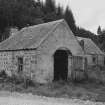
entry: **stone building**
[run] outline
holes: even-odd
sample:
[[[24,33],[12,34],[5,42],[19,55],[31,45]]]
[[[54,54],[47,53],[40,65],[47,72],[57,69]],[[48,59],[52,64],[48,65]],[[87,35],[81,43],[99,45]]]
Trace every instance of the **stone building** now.
[[[100,49],[91,39],[87,38],[77,37],[77,38],[80,43],[80,44],[84,51],[87,59],[87,66],[91,66],[96,65],[105,66],[105,55]]]
[[[14,74],[17,75],[22,75],[25,77],[26,77],[30,78],[36,82],[42,83],[46,83],[51,82],[54,80],[58,80],[61,79],[66,80],[70,78],[71,77],[71,73],[73,70],[78,68],[83,70],[84,68],[84,56],[83,58],[84,53],[76,38],[73,34],[65,20],[61,19],[62,20],[52,21],[54,22],[45,23],[33,26],[27,27],[24,28],[17,32],[9,38],[1,43],[0,46],[0,70],[5,70],[8,75],[10,76]]]

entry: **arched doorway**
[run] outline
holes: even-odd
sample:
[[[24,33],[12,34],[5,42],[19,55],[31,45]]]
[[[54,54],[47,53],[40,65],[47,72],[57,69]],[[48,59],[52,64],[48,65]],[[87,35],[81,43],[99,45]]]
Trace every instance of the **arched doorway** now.
[[[68,72],[68,52],[65,50],[57,50],[54,55],[54,81],[63,80],[67,80]]]

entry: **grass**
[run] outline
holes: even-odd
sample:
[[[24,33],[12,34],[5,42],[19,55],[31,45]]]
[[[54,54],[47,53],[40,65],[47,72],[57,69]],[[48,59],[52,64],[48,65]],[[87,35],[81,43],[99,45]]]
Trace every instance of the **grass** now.
[[[94,82],[89,81],[77,82],[70,81],[66,82],[62,81],[54,82],[47,84],[45,84],[41,85],[43,84],[34,83],[30,80],[24,81],[24,79],[17,78],[14,76],[11,78],[5,75],[7,74],[3,73],[0,77],[1,77],[0,80],[0,91],[4,90],[12,92],[28,93],[32,93],[34,95],[38,95],[50,97],[67,98],[73,98],[85,100],[89,100],[97,102],[105,102],[105,85],[99,82],[97,83],[93,81]]]
[[[105,86],[101,84],[91,83],[87,81],[80,83],[75,83],[70,81],[68,82],[61,81],[55,82],[48,84],[40,85],[42,84],[36,84],[38,83],[29,85],[26,87],[24,83],[25,82],[16,83],[12,81],[12,83],[9,79],[5,80],[5,78],[0,84],[0,88],[1,92],[3,90],[14,92],[14,91],[22,93],[32,93],[34,95],[38,95],[50,97],[55,97],[62,98],[60,97],[67,98],[75,98],[84,100],[88,100],[101,102],[105,102]]]

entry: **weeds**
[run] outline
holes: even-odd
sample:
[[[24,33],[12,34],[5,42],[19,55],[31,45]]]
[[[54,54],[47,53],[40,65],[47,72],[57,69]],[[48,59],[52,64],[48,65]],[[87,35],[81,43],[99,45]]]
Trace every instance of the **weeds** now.
[[[1,80],[0,85],[0,90],[4,90],[14,92],[14,91],[22,93],[32,93],[34,95],[40,95],[50,97],[55,97],[72,98],[76,98],[84,100],[88,100],[95,101],[105,102],[105,86],[101,83],[97,83],[88,81],[78,82],[71,81],[71,80],[66,82],[61,80],[59,81],[54,82],[46,84],[41,85],[37,83],[34,83],[31,79],[27,78],[23,78],[22,76],[18,76],[14,75],[12,77],[8,77],[4,71],[3,70],[1,74],[0,72],[1,77],[0,82]]]

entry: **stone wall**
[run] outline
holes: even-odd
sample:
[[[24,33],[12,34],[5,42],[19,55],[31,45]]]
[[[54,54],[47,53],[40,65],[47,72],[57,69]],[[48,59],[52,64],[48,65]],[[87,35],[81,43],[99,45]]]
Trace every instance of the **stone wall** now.
[[[8,72],[12,69],[12,64],[13,60],[12,56],[12,52],[0,52],[0,71],[4,70],[9,74],[7,75],[12,75]]]
[[[87,60],[87,64],[88,66],[92,66],[96,65],[105,66],[104,61],[104,55],[94,55],[88,54],[90,55],[86,55]],[[93,61],[93,57],[95,57],[96,61],[94,63]]]
[[[102,66],[105,66],[104,62],[105,56],[103,55],[99,55],[98,58],[98,64]]]
[[[34,72],[35,70],[37,61],[36,56],[36,52],[31,50],[27,51],[23,51],[25,50],[21,51],[12,51],[0,52],[0,71],[3,70],[5,70],[8,75],[11,76],[13,74],[17,74],[18,70],[18,57],[22,57],[23,59],[23,71],[27,76],[31,76],[31,72]]]

